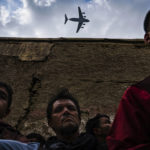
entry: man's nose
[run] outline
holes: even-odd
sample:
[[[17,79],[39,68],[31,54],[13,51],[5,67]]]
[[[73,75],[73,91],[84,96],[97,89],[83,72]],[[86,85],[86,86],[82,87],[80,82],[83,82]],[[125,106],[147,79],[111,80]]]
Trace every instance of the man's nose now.
[[[70,114],[69,111],[70,110],[66,107],[64,107],[63,114]]]

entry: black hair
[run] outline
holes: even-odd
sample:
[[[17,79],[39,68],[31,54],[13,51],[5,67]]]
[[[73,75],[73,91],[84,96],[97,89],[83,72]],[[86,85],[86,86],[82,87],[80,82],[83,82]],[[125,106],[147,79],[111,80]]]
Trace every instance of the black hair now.
[[[47,118],[48,120],[51,119],[52,112],[53,104],[55,101],[60,100],[68,99],[72,101],[76,106],[78,113],[79,118],[81,118],[81,114],[80,107],[77,100],[75,99],[71,93],[69,93],[68,89],[64,88],[63,88],[61,89],[60,89],[56,95],[51,98],[48,104],[47,109]]]
[[[99,113],[94,117],[92,118],[87,121],[86,126],[85,128],[87,133],[91,134],[95,134],[93,132],[93,128],[97,128],[100,127],[100,118],[105,117],[109,119],[110,119],[110,117],[104,114],[99,114]]]
[[[45,138],[41,135],[37,133],[31,133],[26,136],[28,139],[32,139],[35,138],[37,140],[34,142],[38,142],[42,145],[46,144],[45,143]]]
[[[147,32],[145,33],[150,32],[150,10],[149,10],[146,15],[144,21],[144,31]]]
[[[0,82],[0,87],[5,88],[6,92],[7,90],[8,96],[8,108],[10,108],[12,101],[13,90],[12,90],[11,86],[10,86],[7,84],[3,82]]]

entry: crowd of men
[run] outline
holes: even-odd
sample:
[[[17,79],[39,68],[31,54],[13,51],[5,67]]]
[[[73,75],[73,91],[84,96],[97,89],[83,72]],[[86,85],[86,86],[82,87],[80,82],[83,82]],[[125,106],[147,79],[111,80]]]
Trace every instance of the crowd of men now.
[[[63,89],[50,99],[47,108],[47,117],[48,125],[53,129],[57,136],[51,136],[46,140],[41,134],[31,133],[27,135],[23,135],[18,131],[10,125],[4,122],[3,120],[10,112],[10,108],[12,101],[12,96],[13,92],[11,87],[5,83],[0,82],[0,150],[99,150],[99,149],[103,150],[107,150],[106,138],[110,129],[111,125],[109,116],[105,115],[98,114],[93,118],[88,121],[86,125],[86,133],[79,133],[79,128],[81,121],[81,114],[80,107],[77,100],[72,95],[67,89]]]
[[[79,104],[76,98],[66,89],[60,91],[54,96],[50,100],[47,107],[47,118],[48,124],[55,132],[56,136],[52,136],[46,139],[41,135],[36,133],[31,133],[27,135],[23,135],[17,130],[13,127],[2,120],[11,112],[11,107],[13,91],[11,87],[5,83],[0,82],[0,150],[150,150],[150,76],[138,83],[129,87],[125,92],[121,100],[116,114],[112,125],[110,119],[107,115],[98,113],[95,117],[91,118],[87,121],[84,133],[80,133],[79,129],[81,121],[81,113]],[[146,44],[150,43],[150,10],[146,16],[144,22],[144,29],[145,31],[144,40]]]
[[[13,92],[10,86],[5,83],[0,82],[0,150],[149,150],[150,148],[150,95],[150,76],[136,84],[129,87],[125,92],[121,100],[114,120],[112,124],[108,115],[102,114],[98,114],[94,117],[88,120],[86,124],[84,133],[79,133],[79,128],[81,121],[81,114],[80,107],[77,100],[72,95],[67,89],[63,89],[50,99],[47,108],[47,119],[49,127],[53,129],[57,136],[52,136],[45,140],[45,139],[41,134],[31,133],[27,135],[23,135],[13,127],[2,120],[10,113],[10,108],[12,101],[12,96]]]

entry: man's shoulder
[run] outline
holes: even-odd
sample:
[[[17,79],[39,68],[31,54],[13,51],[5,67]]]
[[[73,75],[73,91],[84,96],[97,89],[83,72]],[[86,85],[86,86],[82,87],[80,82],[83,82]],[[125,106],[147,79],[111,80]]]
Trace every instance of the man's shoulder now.
[[[51,136],[53,137],[49,137],[47,140],[45,145],[46,149],[47,150],[55,150],[60,149],[67,150],[67,145],[65,144],[55,136]]]
[[[60,148],[66,150],[70,149],[75,150],[75,149],[82,150],[95,150],[96,148],[96,141],[94,137],[95,136],[93,136],[89,134],[83,133],[79,135],[78,138],[71,143],[67,143],[60,140],[55,136],[48,138],[47,143],[46,141],[46,146],[48,150],[51,149],[55,149]]]
[[[46,142],[46,143],[51,144],[55,143],[59,141],[56,136],[52,136],[48,138]]]
[[[5,122],[1,120],[0,121],[0,127],[11,127],[12,129],[12,126]]]
[[[77,139],[77,141],[82,141],[87,142],[91,141],[92,143],[92,141],[95,142],[95,137],[91,134],[85,133],[81,133]]]
[[[0,130],[2,131],[7,130],[13,132],[15,132],[19,134],[21,133],[9,124],[3,121],[0,121]]]
[[[95,137],[93,135],[85,133],[81,133],[80,135],[74,143],[74,148],[78,147],[76,148],[79,150],[95,150],[97,146],[97,142]]]
[[[24,139],[22,139],[22,134],[16,129],[7,123],[3,122],[5,121],[0,121],[0,139],[9,139],[22,141],[23,140],[24,142]]]

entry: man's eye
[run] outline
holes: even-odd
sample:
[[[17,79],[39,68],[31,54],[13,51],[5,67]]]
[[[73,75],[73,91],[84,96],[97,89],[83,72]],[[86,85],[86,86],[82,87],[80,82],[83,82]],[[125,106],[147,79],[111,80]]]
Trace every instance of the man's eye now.
[[[112,123],[108,120],[109,121],[105,121],[105,124],[109,124]]]
[[[62,111],[63,109],[63,107],[61,106],[59,106],[55,108],[54,113],[58,113]]]
[[[68,109],[74,111],[76,111],[76,108],[75,107],[70,105],[71,106],[67,106]]]

